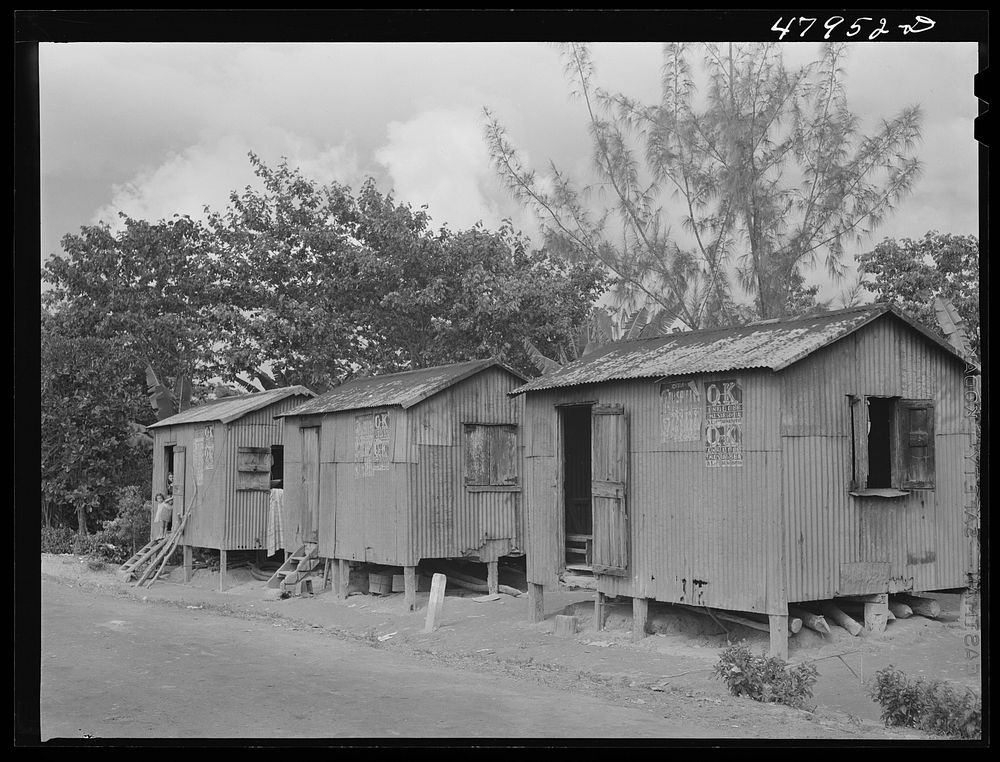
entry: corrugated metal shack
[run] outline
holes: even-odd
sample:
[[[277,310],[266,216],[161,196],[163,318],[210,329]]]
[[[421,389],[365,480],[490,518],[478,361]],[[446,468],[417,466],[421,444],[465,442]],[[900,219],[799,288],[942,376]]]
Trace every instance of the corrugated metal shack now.
[[[543,587],[556,585],[568,567],[589,566],[596,578],[598,627],[607,595],[632,597],[636,626],[644,629],[649,599],[769,615],[773,653],[786,654],[788,603],[867,595],[882,603],[886,593],[966,588],[972,552],[962,524],[972,422],[963,409],[963,381],[973,369],[946,343],[894,307],[878,305],[718,330],[703,330],[611,344],[519,388],[515,393],[525,399],[525,480],[527,573],[535,618],[541,617]]]
[[[283,467],[283,427],[273,416],[295,407],[315,394],[303,386],[292,386],[256,393],[226,397],[194,407],[152,424],[149,428],[154,438],[152,494],[168,492],[172,483],[174,514],[189,513],[183,536],[186,579],[190,578],[192,547],[218,549],[221,553],[221,568],[225,569],[226,551],[265,548],[272,483],[281,483]]]
[[[496,579],[498,558],[522,551],[522,447],[520,440],[523,400],[508,395],[527,378],[498,361],[480,360],[350,381],[284,414],[285,429],[286,515],[298,514],[297,542],[314,544],[317,557],[334,559],[335,588],[343,595],[351,561],[403,567],[408,605],[415,603],[416,567],[421,559],[464,558],[486,563],[491,581]]]

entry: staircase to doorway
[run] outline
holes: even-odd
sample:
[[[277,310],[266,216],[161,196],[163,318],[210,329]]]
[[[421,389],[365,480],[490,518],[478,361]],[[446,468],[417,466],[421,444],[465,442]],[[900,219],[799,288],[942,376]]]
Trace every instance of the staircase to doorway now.
[[[322,573],[324,569],[324,560],[318,557],[318,545],[314,543],[305,543],[289,556],[284,563],[271,577],[267,583],[267,588],[280,589],[284,592],[298,593],[302,588],[301,583],[311,577]]]

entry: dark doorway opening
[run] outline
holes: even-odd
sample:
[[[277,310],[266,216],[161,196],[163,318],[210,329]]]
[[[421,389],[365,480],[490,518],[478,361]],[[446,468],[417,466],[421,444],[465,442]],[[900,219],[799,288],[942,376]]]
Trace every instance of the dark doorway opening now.
[[[271,489],[283,487],[283,445],[271,445],[271,457],[270,485]]]
[[[565,530],[565,561],[567,569],[588,570],[592,567],[593,532],[591,498],[592,487],[591,438],[591,405],[562,407],[563,470]]]

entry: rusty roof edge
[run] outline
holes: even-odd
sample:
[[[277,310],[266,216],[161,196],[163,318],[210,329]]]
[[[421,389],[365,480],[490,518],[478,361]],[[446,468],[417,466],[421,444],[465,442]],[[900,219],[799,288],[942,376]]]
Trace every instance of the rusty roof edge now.
[[[403,409],[407,409],[445,390],[490,367],[497,366],[518,378],[523,382],[527,380],[524,375],[498,360],[494,358],[490,358],[474,362],[465,372],[456,376],[450,377],[430,389],[403,401],[400,405]]]
[[[286,393],[278,394],[278,389],[268,390],[273,393],[273,397],[262,403],[262,404],[251,409],[240,413],[217,418],[217,420],[227,424],[239,419],[251,412],[256,412],[271,404],[278,402],[298,394],[304,394],[315,398],[316,394],[304,386],[296,385],[288,387],[280,387],[280,389]]]
[[[901,308],[894,303],[887,303],[888,310],[886,310],[905,322],[960,361],[964,364],[971,365],[976,368],[977,372],[981,370],[979,364],[972,362],[966,358],[946,339],[938,335],[922,324],[917,321]]]
[[[296,394],[301,394],[316,397],[316,393],[301,385],[294,385],[289,387],[279,387],[285,394],[277,394],[278,389],[269,390],[231,397],[225,397],[209,401],[205,404],[179,412],[160,421],[155,422],[146,427],[147,429],[175,425],[182,425],[210,420],[222,422],[227,424],[244,416],[287,398]],[[204,410],[206,414],[210,412],[207,408],[224,405],[227,401],[231,402],[238,398],[249,398],[255,395],[271,395],[259,405],[237,414],[213,416],[209,418],[195,419],[174,424],[170,422],[172,418],[176,418],[189,410]]]
[[[843,329],[839,334],[824,343],[820,346],[802,351],[791,358],[772,367],[775,372],[781,371],[802,360],[820,350],[824,349],[854,333],[890,311],[891,305],[879,302],[864,319]]]

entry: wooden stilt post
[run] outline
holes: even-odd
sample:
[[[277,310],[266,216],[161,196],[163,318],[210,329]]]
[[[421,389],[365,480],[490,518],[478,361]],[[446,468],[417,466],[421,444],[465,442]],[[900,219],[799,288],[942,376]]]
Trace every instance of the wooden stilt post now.
[[[223,549],[220,549],[220,584],[219,591],[221,592],[225,590],[227,567],[227,551]]]
[[[404,576],[404,603],[407,611],[415,611],[416,606],[417,579],[415,566],[403,566]]]
[[[491,562],[487,562],[487,576],[488,594],[493,595],[499,594],[498,567],[498,561],[493,561]]]
[[[188,583],[191,581],[193,573],[193,548],[189,545],[183,545],[183,577],[184,583]]]
[[[342,600],[348,597],[350,574],[350,564],[348,560],[342,559],[338,559],[338,570],[335,595]]]
[[[605,623],[607,610],[606,601],[606,597],[604,593],[599,591],[595,592],[594,607],[594,624],[595,630],[603,630]]]
[[[638,642],[645,639],[648,616],[648,605],[649,599],[644,597],[633,597],[632,601],[633,607],[633,629],[632,633],[633,641]]]
[[[788,656],[788,615],[769,615],[770,651],[770,656],[778,658],[787,662]]]
[[[544,620],[544,587],[540,584],[528,583],[528,595],[529,607],[531,614],[531,621],[536,623]]]
[[[889,615],[888,598],[888,594],[884,593],[873,597],[875,600],[864,603],[864,610],[865,626],[868,631],[874,634],[884,633]]]
[[[432,582],[427,611],[424,632],[427,633],[433,632],[438,626],[443,605],[447,580],[445,575],[439,573],[435,573],[432,578]]]

